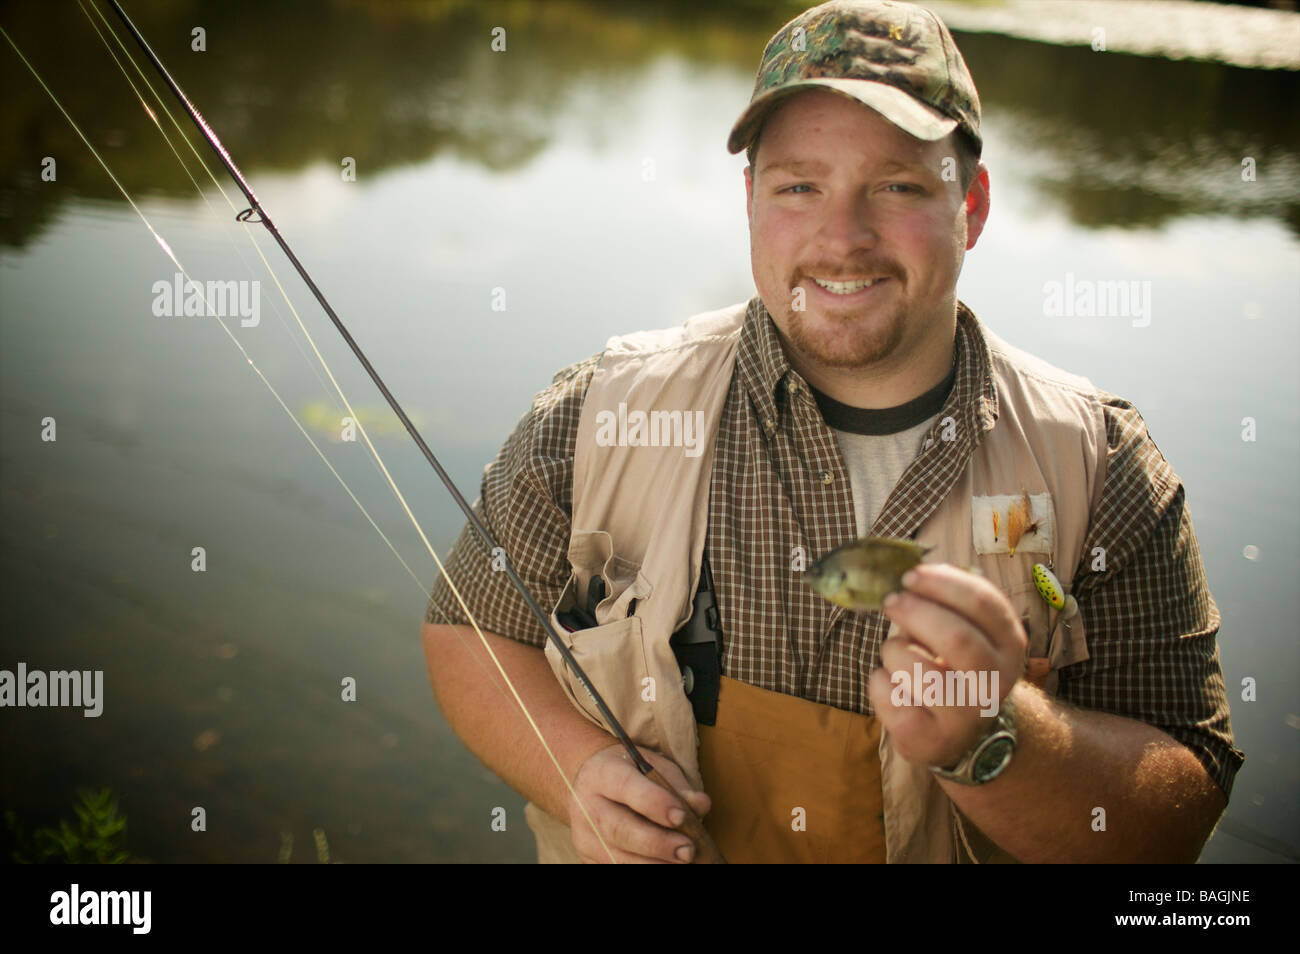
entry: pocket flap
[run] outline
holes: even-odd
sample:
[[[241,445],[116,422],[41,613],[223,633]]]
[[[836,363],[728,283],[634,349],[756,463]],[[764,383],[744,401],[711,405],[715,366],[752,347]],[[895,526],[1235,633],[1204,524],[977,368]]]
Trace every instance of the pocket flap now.
[[[571,536],[568,555],[577,581],[572,596],[573,603],[566,607],[561,600],[561,611],[576,603],[584,606],[592,577],[599,576],[605,580],[605,596],[596,607],[596,619],[600,626],[628,617],[631,601],[648,599],[653,587],[640,571],[640,564],[615,554],[613,537],[604,530],[574,530]]]

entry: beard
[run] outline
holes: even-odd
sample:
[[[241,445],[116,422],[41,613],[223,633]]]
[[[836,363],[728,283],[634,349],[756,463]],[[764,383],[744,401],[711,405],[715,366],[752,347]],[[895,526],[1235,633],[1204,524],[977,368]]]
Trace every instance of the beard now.
[[[907,308],[901,297],[902,277],[899,270],[889,268],[885,275],[894,287],[882,288],[891,299],[854,310],[825,310],[820,308],[796,311],[789,302],[784,305],[778,326],[783,328],[791,346],[807,359],[823,367],[852,370],[876,365],[898,350],[907,325]],[[802,279],[812,286],[812,278],[797,274],[787,287],[795,287]]]
[[[791,312],[788,318],[788,337],[793,347],[807,358],[824,367],[840,369],[857,369],[875,365],[896,351],[903,337],[905,318],[901,304],[869,324],[862,315],[815,315],[808,312]]]

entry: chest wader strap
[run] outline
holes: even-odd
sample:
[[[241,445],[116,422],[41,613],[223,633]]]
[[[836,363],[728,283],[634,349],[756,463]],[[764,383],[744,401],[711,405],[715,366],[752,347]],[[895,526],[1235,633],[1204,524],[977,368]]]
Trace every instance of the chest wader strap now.
[[[706,552],[702,557],[700,580],[693,602],[693,612],[688,622],[671,637],[670,644],[682,673],[684,691],[691,703],[696,721],[702,725],[713,726],[716,722],[721,680],[722,632],[711,570]]]
[[[701,769],[714,806],[704,823],[730,860],[750,862],[883,863],[886,859],[879,749],[881,728],[876,719],[755,687],[721,675],[722,634],[711,568],[705,551],[691,618],[670,640],[699,726]]]

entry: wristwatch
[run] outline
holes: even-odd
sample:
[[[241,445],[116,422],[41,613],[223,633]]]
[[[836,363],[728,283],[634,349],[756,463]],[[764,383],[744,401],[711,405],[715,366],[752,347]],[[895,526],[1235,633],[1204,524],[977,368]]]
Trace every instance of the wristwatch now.
[[[931,771],[939,778],[960,784],[974,786],[986,784],[1000,775],[1010,763],[1016,748],[1016,735],[1014,719],[1014,706],[1009,693],[1002,701],[994,724],[986,735],[955,765],[950,768],[930,766]]]

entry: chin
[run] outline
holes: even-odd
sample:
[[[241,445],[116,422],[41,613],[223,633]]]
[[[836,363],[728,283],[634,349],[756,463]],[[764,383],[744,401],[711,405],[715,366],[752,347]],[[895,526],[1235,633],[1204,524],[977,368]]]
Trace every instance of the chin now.
[[[792,313],[788,316],[787,333],[790,343],[801,355],[823,367],[842,369],[862,368],[877,364],[897,351],[903,337],[904,323],[898,314],[889,315],[883,326],[864,327],[862,318],[815,315],[806,313]]]

